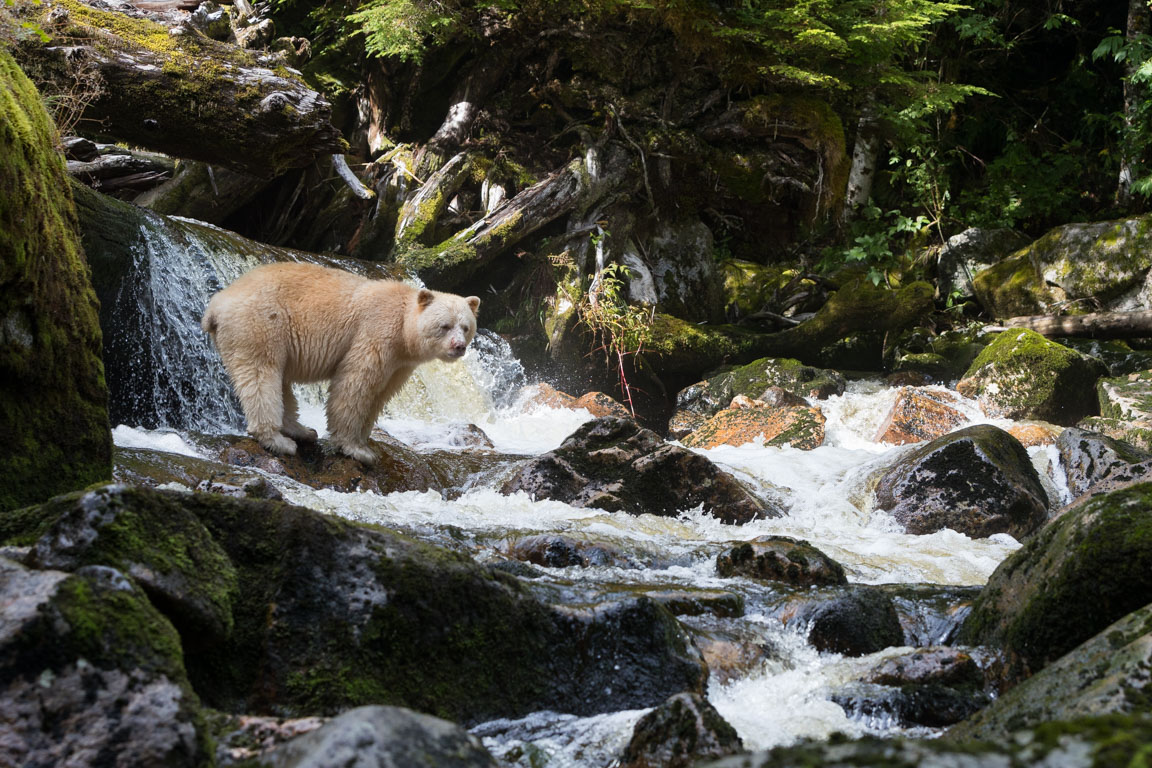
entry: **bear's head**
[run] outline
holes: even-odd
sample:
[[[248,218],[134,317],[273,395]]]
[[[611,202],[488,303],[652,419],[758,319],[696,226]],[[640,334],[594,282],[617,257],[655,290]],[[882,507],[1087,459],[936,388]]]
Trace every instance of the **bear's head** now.
[[[448,361],[453,361],[463,356],[476,331],[477,311],[481,300],[474,296],[467,297],[421,289],[417,297],[417,323],[419,337],[423,340],[428,357]]]

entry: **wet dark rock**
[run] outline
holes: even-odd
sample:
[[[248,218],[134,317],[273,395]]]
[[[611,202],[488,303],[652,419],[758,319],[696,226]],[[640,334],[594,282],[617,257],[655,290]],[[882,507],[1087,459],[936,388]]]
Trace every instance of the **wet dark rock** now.
[[[984,675],[975,659],[966,651],[948,647],[929,647],[918,649],[905,655],[888,658],[873,667],[864,677],[865,682],[889,686],[899,686],[911,684],[971,685],[978,686],[984,683]]]
[[[889,511],[909,534],[928,534],[947,528],[978,538],[1005,532],[1021,540],[1041,526],[1047,517],[1047,496],[1025,449],[1008,433],[992,425],[977,425],[953,432],[901,457],[880,479],[876,492],[877,507]]]
[[[25,562],[35,568],[73,571],[88,565],[110,566],[129,576],[141,587],[155,606],[176,626],[190,646],[201,647],[222,642],[233,629],[232,610],[238,587],[236,572],[227,556],[196,517],[181,504],[178,497],[159,497],[146,505],[136,504],[129,486],[109,485],[90,492],[60,496],[39,508],[46,519],[54,519],[50,529],[37,540]]]
[[[798,593],[791,598],[779,616],[788,625],[809,626],[808,640],[817,650],[838,653],[848,656],[860,656],[904,644],[904,636],[894,604],[885,592],[870,586],[854,586],[825,588]]]
[[[768,660],[778,657],[777,648],[766,641],[763,633],[735,623],[721,620],[710,614],[702,614],[695,617],[685,617],[680,620],[691,629],[695,641],[708,667],[710,681],[721,685],[745,677]]]
[[[86,566],[71,574],[53,570],[36,571],[8,560],[0,560],[0,691],[0,764],[15,766],[98,765],[121,766],[160,766],[198,768],[209,761],[208,741],[196,696],[189,685],[181,658],[180,639],[170,623],[158,613],[132,580],[110,567]]]
[[[320,766],[355,766],[359,768],[393,768],[399,766],[436,766],[440,768],[496,768],[497,762],[477,738],[460,726],[433,716],[394,706],[364,706],[341,714],[318,729],[277,747],[264,758],[270,768],[316,768]]]
[[[228,464],[240,467],[254,467],[275,475],[282,475],[315,488],[344,491],[372,491],[383,494],[399,491],[442,489],[443,483],[425,457],[397,440],[376,433],[376,438],[370,441],[378,456],[377,462],[369,468],[352,458],[326,450],[324,440],[319,443],[299,441],[297,456],[284,456],[271,453],[250,437],[230,436],[222,438],[227,445],[219,451],[219,459]]]
[[[702,759],[737,754],[743,751],[742,741],[735,730],[704,697],[690,692],[675,695],[643,717],[634,728],[632,737],[620,760],[620,768],[688,768]]]
[[[249,498],[273,500],[284,500],[283,494],[263,476],[244,481],[238,485],[216,481],[206,480],[197,484],[195,490],[201,492],[214,493],[241,498]]]
[[[904,727],[919,726],[938,728],[958,723],[987,704],[989,696],[975,686],[955,687],[938,683],[909,684],[897,687],[867,683],[853,683],[834,693],[830,699],[840,705],[851,718],[890,723]]]
[[[782,536],[764,536],[738,544],[717,557],[716,566],[718,574],[723,577],[739,576],[761,580],[785,582],[794,585],[831,585],[846,584],[847,580],[843,567],[808,542]]]
[[[1074,497],[1107,492],[1139,480],[1152,477],[1152,454],[1119,440],[1096,433],[1069,427],[1062,432],[1056,443],[1065,473],[1069,490]]]
[[[1152,592],[1152,483],[1147,482],[1089,499],[1065,511],[1009,557],[993,573],[963,625],[959,638],[964,644],[985,644],[1005,649],[1010,659],[1010,676],[1018,680],[1035,673],[1125,615],[1146,605]]]
[[[653,590],[645,592],[646,597],[662,605],[676,616],[696,616],[704,614],[730,618],[744,615],[745,607],[744,600],[739,594],[722,590],[694,589],[684,589],[676,590],[668,589],[666,590]]]
[[[536,497],[559,500],[578,507],[595,507],[610,511],[673,516],[702,504],[705,510],[724,522],[737,524],[760,518],[780,516],[781,512],[755,496],[736,480],[705,457],[681,447],[665,443],[656,433],[640,427],[632,421],[607,417],[585,423],[557,449],[529,461],[503,486],[502,493],[509,494],[522,490]]]
[[[555,534],[538,534],[517,539],[509,543],[504,552],[511,558],[550,568],[602,566],[631,567],[639,567],[639,563],[607,544],[590,540]]]
[[[1152,605],[1148,605],[1126,616],[1075,648],[1003,695],[985,709],[949,731],[945,737],[957,741],[1004,739],[1020,727],[1035,727],[1044,723],[1112,713],[1149,713],[1152,692]]]
[[[952,643],[980,591],[981,587],[959,587],[928,584],[888,584],[878,587],[891,598],[898,614],[905,638],[905,645],[916,647],[925,647]]]

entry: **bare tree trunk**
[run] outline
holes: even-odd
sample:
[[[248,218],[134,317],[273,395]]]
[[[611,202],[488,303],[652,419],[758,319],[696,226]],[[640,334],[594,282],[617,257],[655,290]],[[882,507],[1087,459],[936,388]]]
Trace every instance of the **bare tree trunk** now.
[[[429,234],[451,199],[466,179],[471,165],[467,154],[462,152],[455,155],[429,178],[415,193],[405,201],[401,209],[396,226],[395,241],[398,245],[404,246],[418,243],[425,234]]]
[[[841,215],[841,224],[847,224],[854,219],[859,208],[869,200],[878,165],[880,147],[879,124],[876,114],[874,97],[870,96],[862,108],[858,123],[848,183]]]
[[[1138,87],[1132,80],[1141,62],[1135,56],[1128,56],[1124,61],[1123,97],[1124,101],[1124,139],[1121,144],[1120,166],[1116,198],[1118,205],[1125,206],[1131,204],[1131,186],[1134,174],[1139,172],[1140,158],[1132,156],[1133,150],[1130,144],[1130,138],[1135,129],[1135,116],[1140,96]],[[1148,0],[1129,0],[1125,40],[1131,45],[1139,36],[1147,34],[1152,26],[1152,16],[1149,11]]]
[[[1152,337],[1152,310],[1094,313],[1085,315],[1051,316],[1046,315],[1013,317],[1003,322],[1005,327],[1030,329],[1047,337],[1083,336],[1094,338],[1137,338]]]

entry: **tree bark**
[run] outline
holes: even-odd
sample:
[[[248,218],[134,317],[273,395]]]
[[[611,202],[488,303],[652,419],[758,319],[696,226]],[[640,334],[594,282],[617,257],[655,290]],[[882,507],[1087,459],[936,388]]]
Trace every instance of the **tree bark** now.
[[[1130,136],[1135,129],[1136,113],[1140,97],[1139,88],[1133,79],[1141,62],[1134,56],[1128,56],[1124,61],[1123,97],[1124,101],[1124,123],[1125,139],[1121,143],[1120,165],[1116,198],[1119,205],[1126,206],[1131,203],[1131,188],[1134,172],[1138,172],[1140,158],[1134,157],[1130,146],[1126,146],[1130,140]],[[1139,37],[1147,34],[1152,26],[1152,15],[1149,11],[1148,0],[1129,0],[1126,29],[1126,42],[1130,45]]]
[[[1082,315],[1056,316],[1039,315],[1014,317],[1004,321],[1003,326],[1013,328],[1027,328],[1047,337],[1083,336],[1093,338],[1152,338],[1152,309],[1143,311],[1095,313]]]
[[[471,165],[467,154],[462,152],[455,155],[429,178],[417,191],[403,203],[396,225],[395,242],[403,246],[415,244],[426,234],[430,234],[437,220],[466,179]]]
[[[879,123],[875,114],[875,102],[873,97],[869,97],[862,109],[858,122],[857,130],[848,182],[840,222],[845,225],[854,219],[858,210],[869,200],[878,165],[878,157],[880,148]]]
[[[63,7],[44,3],[44,18],[53,13],[52,22],[43,21],[53,34],[52,46],[28,40],[15,51],[22,66],[33,75],[45,96],[70,92],[77,61],[91,62],[102,83],[84,106],[77,130],[94,138],[131,144],[177,157],[196,160],[263,177],[272,177],[287,169],[306,166],[318,156],[344,152],[347,146],[331,122],[331,107],[322,96],[282,66],[275,71],[262,65],[257,55],[207,38],[187,25],[171,30],[155,22],[71,3],[62,22]],[[117,23],[131,30],[131,39],[116,35]]]

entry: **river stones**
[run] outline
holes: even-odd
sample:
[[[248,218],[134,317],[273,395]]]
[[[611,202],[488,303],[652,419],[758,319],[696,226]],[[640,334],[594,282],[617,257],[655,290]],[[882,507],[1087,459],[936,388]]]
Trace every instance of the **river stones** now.
[[[1105,368],[1099,361],[1049,340],[1031,330],[1011,329],[1001,333],[977,357],[957,385],[960,394],[977,400],[985,414],[995,417],[1040,419],[1064,426],[1071,426],[1082,418],[1098,413],[1095,389],[1097,379],[1105,373]]]
[[[638,568],[641,564],[612,545],[585,537],[554,534],[534,534],[509,541],[503,552],[510,558],[547,568],[586,567],[592,566]]]
[[[1004,739],[1020,727],[1034,727],[1047,722],[1112,713],[1148,713],[1152,684],[1148,672],[1152,665],[1152,604],[1130,614],[1109,626],[1001,696],[988,707],[949,731],[945,738],[956,741]]]
[[[764,536],[745,542],[741,542],[717,557],[716,565],[717,573],[723,577],[739,576],[761,580],[782,582],[799,586],[847,584],[847,580],[843,567],[808,542],[782,536]]]
[[[1099,434],[1075,428],[1070,428],[1063,431],[1056,443],[1069,490],[1075,498],[1088,493],[1103,493],[1142,479],[1152,477],[1152,454],[1121,441]]]
[[[969,228],[947,239],[940,249],[937,258],[937,279],[941,296],[947,296],[954,293],[964,296],[974,296],[972,277],[983,269],[996,263],[1013,252],[1028,245],[1030,241],[1026,234],[1007,228]]]
[[[210,747],[197,698],[189,685],[182,660],[180,637],[132,580],[117,570],[102,566],[83,566],[71,574],[53,570],[37,570],[0,558],[0,732],[0,764],[13,766],[100,765],[146,766],[157,765],[194,768],[210,763]]]
[[[939,438],[900,458],[895,465],[881,476],[876,491],[876,507],[888,511],[911,534],[927,534],[947,528],[978,538],[1006,532],[1020,540],[1043,524],[1047,514],[1047,496],[1023,446],[1002,429],[989,425],[975,425]]]
[[[266,755],[261,762],[273,768],[316,768],[320,766],[356,766],[360,768],[390,768],[394,766],[436,766],[440,768],[497,768],[498,764],[479,739],[460,726],[433,716],[399,707],[376,705],[356,708],[342,714],[315,730],[279,746]]]
[[[962,627],[959,640],[968,644],[988,644],[1004,649],[1012,662],[1012,674],[1018,679],[1031,675],[1123,616],[1146,605],[1152,592],[1152,483],[1146,482],[1104,495],[1092,497],[1061,514],[1002,563],[992,575]]]
[[[741,753],[743,749],[742,741],[736,731],[704,697],[691,693],[681,693],[672,697],[640,719],[634,728],[632,737],[619,761],[620,768],[688,768],[700,760]]]
[[[843,393],[846,385],[844,377],[836,371],[808,366],[797,360],[785,358],[762,358],[746,365],[721,372],[704,381],[689,386],[679,392],[676,399],[678,409],[684,409],[703,415],[710,415],[728,406],[736,395],[756,397],[772,386],[779,387],[799,397],[822,399]]]
[[[878,429],[874,441],[899,445],[922,442],[940,437],[958,428],[967,420],[957,407],[958,399],[952,392],[940,390],[930,390],[901,386],[895,401]]]
[[[555,499],[579,507],[596,507],[607,511],[674,516],[700,505],[708,512],[724,522],[737,524],[760,518],[781,516],[780,511],[751,493],[730,474],[720,469],[707,458],[682,447],[665,443],[658,435],[628,420],[606,417],[585,423],[555,450],[528,461],[502,486],[502,493],[509,494],[522,491],[539,498]]]
[[[692,432],[681,439],[681,443],[687,447],[708,449],[724,445],[739,446],[761,440],[765,446],[781,446],[788,445],[799,450],[811,450],[823,444],[825,417],[819,409],[805,405],[781,407],[772,407],[758,401],[746,400],[746,402],[760,404],[743,407],[737,406],[719,411],[701,424]],[[741,399],[739,395],[734,400],[734,404]]]

